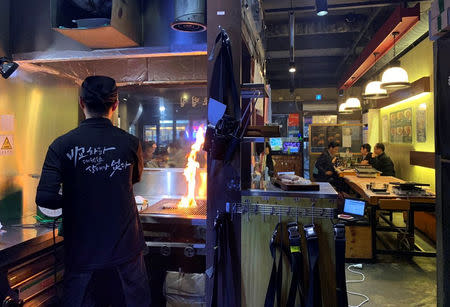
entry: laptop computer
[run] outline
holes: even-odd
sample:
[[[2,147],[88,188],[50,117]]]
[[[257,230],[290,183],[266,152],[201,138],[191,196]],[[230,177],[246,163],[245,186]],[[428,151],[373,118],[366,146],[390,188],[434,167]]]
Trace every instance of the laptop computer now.
[[[345,220],[352,221],[359,220],[363,219],[364,215],[366,202],[364,200],[347,198],[345,200],[343,214],[338,215],[338,218]]]

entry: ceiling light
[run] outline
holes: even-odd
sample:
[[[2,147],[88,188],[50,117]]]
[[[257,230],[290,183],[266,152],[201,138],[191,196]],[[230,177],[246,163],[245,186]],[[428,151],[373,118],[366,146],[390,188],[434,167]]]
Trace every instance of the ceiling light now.
[[[316,12],[318,16],[324,16],[328,14],[328,7],[327,0],[317,0],[315,1],[316,5]]]
[[[161,113],[165,112],[166,109],[162,104],[159,108],[159,109]]]
[[[383,89],[398,89],[403,88],[411,86],[410,85],[407,72],[402,68],[398,65],[393,65],[385,71],[382,76],[382,83],[380,87]],[[393,32],[392,34],[394,41],[394,60],[396,55],[396,38],[399,34],[399,32]]]
[[[410,84],[407,72],[402,68],[398,66],[388,68],[383,74],[382,77],[382,83],[380,87],[383,89],[398,89],[408,87],[410,86]]]
[[[379,99],[388,97],[387,91],[384,89],[380,88],[382,82],[378,81],[372,81],[367,84],[365,88],[365,93],[364,91],[363,97],[367,99]]]
[[[5,57],[1,57],[0,60],[0,73],[2,76],[2,77],[6,79],[11,76],[11,75],[19,66],[18,64],[12,61]]]
[[[290,63],[289,68],[289,72],[291,73],[295,73],[296,72],[296,68],[294,63]]]
[[[345,105],[346,105],[345,110],[354,110],[361,109],[361,103],[359,99],[355,97],[351,97],[346,100]]]
[[[348,114],[352,113],[352,110],[347,110],[346,107],[347,107],[346,103],[342,103],[339,107],[339,113],[344,114]]]

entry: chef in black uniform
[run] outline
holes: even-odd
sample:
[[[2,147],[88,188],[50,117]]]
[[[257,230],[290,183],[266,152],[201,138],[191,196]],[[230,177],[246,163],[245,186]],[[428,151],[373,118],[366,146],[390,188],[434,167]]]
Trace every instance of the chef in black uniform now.
[[[56,139],[49,147],[37,191],[36,203],[40,206],[52,209],[63,208],[64,247],[65,251],[65,272],[63,285],[64,291],[62,306],[94,306],[100,304],[116,306],[150,306],[150,289],[143,254],[145,243],[133,193],[133,184],[140,181],[143,167],[142,150],[139,139],[112,125],[111,118],[118,105],[118,95],[115,81],[109,77],[99,76],[92,76],[85,79],[81,87],[79,103],[86,117],[79,127]],[[105,301],[99,302],[101,292],[109,297],[102,297]]]

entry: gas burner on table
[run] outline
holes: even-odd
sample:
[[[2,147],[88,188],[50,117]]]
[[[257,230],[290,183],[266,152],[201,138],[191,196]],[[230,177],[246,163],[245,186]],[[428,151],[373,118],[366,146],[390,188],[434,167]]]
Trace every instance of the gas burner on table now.
[[[401,196],[428,196],[429,194],[426,190],[421,187],[426,186],[431,186],[428,184],[423,184],[411,182],[407,182],[403,183],[389,183],[393,185],[392,189],[394,194]]]

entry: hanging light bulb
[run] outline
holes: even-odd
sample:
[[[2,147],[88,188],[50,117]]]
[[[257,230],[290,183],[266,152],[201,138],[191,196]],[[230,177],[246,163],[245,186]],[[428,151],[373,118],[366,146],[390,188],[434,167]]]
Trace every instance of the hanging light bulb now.
[[[351,110],[347,110],[346,107],[347,107],[346,103],[342,103],[339,107],[339,113],[344,114],[349,114],[354,112]]]
[[[408,75],[406,71],[398,65],[395,65],[385,70],[382,76],[381,84],[380,89],[396,89],[405,88],[410,86]],[[396,55],[396,38],[399,32],[394,32],[392,33],[394,40],[394,59]]]
[[[296,72],[296,68],[294,63],[292,61],[289,66],[289,71],[290,73],[294,73]]]
[[[386,90],[381,88],[381,82],[379,81],[371,81],[366,85],[365,90],[363,97],[367,99],[379,99],[388,97],[387,91]]]
[[[324,16],[328,14],[328,5],[327,0],[317,0],[315,1],[316,7],[316,14],[319,16]]]
[[[361,103],[359,99],[355,97],[350,97],[346,100],[345,105],[346,105],[345,110],[356,110],[361,109]]]

